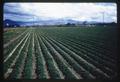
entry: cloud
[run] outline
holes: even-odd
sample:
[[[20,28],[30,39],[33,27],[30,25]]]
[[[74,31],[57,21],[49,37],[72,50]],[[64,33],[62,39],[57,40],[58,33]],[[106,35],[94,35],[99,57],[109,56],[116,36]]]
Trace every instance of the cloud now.
[[[116,23],[117,19],[117,11],[116,4],[114,3],[6,3],[4,7],[4,14],[6,15],[5,18],[6,19],[10,17],[10,16],[7,17],[8,12],[5,11],[9,11],[9,15],[11,12],[11,20],[12,18],[12,13],[13,15],[16,14],[21,14],[21,16],[16,16],[16,18],[14,17],[13,16],[14,20],[21,20],[21,22],[23,18],[25,22],[26,21],[28,21],[28,19],[27,19],[25,20],[26,19],[24,18],[29,18],[29,20],[34,20],[32,19],[36,20],[40,20],[43,19],[41,20],[56,19],[72,19],[82,21],[93,21],[91,20],[97,21],[101,21],[103,14],[104,11],[104,14],[106,22],[111,22],[115,21]],[[26,17],[25,16],[26,14]]]

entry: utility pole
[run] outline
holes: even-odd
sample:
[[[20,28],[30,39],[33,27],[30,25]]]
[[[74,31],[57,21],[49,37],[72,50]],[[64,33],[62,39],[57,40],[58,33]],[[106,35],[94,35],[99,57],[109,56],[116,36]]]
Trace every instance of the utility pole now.
[[[35,25],[35,16],[33,16],[33,28]]]
[[[104,11],[102,14],[103,22],[104,24]]]
[[[34,15],[33,26],[35,26],[35,17]]]
[[[33,27],[34,25],[34,15],[33,17]]]
[[[102,21],[104,27],[105,25],[105,21],[104,19],[105,15],[104,17],[105,12],[103,10],[102,15]]]

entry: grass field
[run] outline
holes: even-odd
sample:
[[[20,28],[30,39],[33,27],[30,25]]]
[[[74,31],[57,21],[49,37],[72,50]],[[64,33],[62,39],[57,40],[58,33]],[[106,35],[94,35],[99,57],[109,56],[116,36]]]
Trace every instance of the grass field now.
[[[12,78],[19,79],[112,79],[116,78],[117,74],[116,59],[117,59],[116,54],[117,56],[117,28],[115,27],[87,27],[83,28],[77,27],[59,27],[61,28],[55,27],[46,27],[42,28],[17,28],[13,29],[13,28],[4,29],[4,63],[3,61],[4,69],[4,77],[7,79],[14,79]]]

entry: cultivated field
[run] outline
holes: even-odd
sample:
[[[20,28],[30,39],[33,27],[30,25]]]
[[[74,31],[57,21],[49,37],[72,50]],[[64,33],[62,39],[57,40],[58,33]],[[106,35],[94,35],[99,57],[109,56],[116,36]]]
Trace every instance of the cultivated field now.
[[[4,59],[3,63],[4,67],[4,77],[7,79],[14,79],[12,78],[19,79],[112,79],[116,77],[117,75],[116,58],[117,60],[116,54],[117,56],[117,32],[116,27],[88,27],[83,28],[77,27],[45,27],[43,28],[14,28],[4,29],[4,55],[3,53]]]

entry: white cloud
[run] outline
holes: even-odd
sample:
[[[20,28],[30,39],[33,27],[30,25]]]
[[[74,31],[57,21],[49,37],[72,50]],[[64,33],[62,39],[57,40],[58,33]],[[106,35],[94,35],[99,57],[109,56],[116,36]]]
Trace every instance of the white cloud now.
[[[100,4],[96,3],[19,3],[14,4],[12,3],[8,3],[9,6],[9,4],[12,5],[16,5],[17,11],[15,12],[19,12],[28,13],[32,15],[35,15],[36,17],[36,19],[48,19],[52,18],[50,19],[65,18],[69,18],[82,21],[87,20],[93,20],[90,18],[96,17],[98,21],[101,21],[102,13],[102,12],[106,13],[104,14],[110,18],[105,20],[108,21],[112,21],[117,19],[117,15],[115,14],[117,14],[116,5],[115,3],[98,3]],[[17,5],[15,4],[19,4]]]

